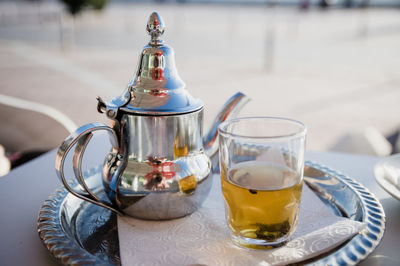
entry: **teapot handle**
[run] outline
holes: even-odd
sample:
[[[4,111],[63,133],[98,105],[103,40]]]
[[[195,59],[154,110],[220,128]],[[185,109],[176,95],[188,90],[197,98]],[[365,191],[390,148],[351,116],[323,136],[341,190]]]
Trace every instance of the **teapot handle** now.
[[[55,167],[57,175],[67,190],[73,195],[81,199],[105,208],[110,210],[118,214],[123,215],[123,213],[107,203],[101,201],[88,187],[82,174],[82,167],[81,169],[83,155],[88,143],[93,136],[92,131],[105,130],[109,135],[113,151],[118,151],[119,147],[117,135],[113,129],[101,123],[90,123],[80,127],[74,132],[66,138],[60,146],[56,154]],[[64,175],[64,165],[66,156],[75,143],[76,145],[73,158],[73,170],[77,181],[85,191],[76,191],[69,185]]]

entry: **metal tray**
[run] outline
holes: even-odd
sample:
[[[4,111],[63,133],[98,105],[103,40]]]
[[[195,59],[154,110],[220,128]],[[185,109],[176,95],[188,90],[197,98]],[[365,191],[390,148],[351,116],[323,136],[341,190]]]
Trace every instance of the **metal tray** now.
[[[120,265],[117,219],[116,215],[110,211],[79,199],[68,193],[65,188],[55,190],[44,203],[39,211],[38,224],[39,237],[52,255],[64,264],[84,265],[88,264],[105,265]],[[382,207],[378,200],[362,185],[350,178],[336,171],[312,162],[306,162],[304,177],[306,183],[335,214],[355,220],[368,223],[365,233],[357,235],[334,250],[302,263],[322,265],[342,265],[355,264],[364,259],[375,249],[382,239],[385,227],[385,215]],[[106,198],[101,188],[101,167],[91,169],[85,175],[91,187],[97,187],[97,192]]]

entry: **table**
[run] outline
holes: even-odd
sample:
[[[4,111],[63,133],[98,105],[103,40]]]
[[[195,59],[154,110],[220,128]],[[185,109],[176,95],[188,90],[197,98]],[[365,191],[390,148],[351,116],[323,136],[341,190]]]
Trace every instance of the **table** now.
[[[7,175],[0,178],[0,213],[1,217],[0,236],[0,265],[58,265],[57,261],[53,259],[48,251],[42,244],[38,236],[36,224],[38,211],[42,204],[55,189],[62,185],[56,176],[54,168],[55,149],[12,171]],[[381,243],[373,253],[359,265],[400,265],[400,254],[399,250],[400,238],[400,201],[393,198],[378,186],[373,177],[373,168],[380,158],[376,157],[327,152],[307,152],[306,159],[314,161],[340,171],[360,182],[372,192],[382,202],[386,215],[386,231]],[[102,163],[104,156],[110,147],[106,145],[97,145],[89,144],[87,155],[84,160],[84,165],[93,165]],[[72,169],[66,169],[66,176],[72,176]],[[71,165],[70,158],[67,158],[66,165]]]

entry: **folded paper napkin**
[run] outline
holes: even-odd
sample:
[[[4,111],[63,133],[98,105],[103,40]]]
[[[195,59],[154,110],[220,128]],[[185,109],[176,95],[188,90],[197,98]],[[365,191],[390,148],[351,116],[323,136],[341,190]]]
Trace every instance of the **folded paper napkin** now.
[[[282,247],[270,250],[250,250],[238,247],[231,242],[229,230],[226,224],[223,198],[219,179],[214,175],[213,186],[209,196],[198,211],[183,218],[166,221],[148,221],[125,217],[118,217],[118,227],[121,264],[125,266],[130,265],[273,265],[282,265],[297,262],[317,256],[334,248],[361,231],[365,226],[365,224],[334,215],[306,185],[304,185],[300,210],[298,227],[291,240]]]

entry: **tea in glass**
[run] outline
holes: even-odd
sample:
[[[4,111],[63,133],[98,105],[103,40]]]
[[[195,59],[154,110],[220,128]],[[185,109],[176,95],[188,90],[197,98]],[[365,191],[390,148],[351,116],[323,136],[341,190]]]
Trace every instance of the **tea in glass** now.
[[[240,126],[229,127],[229,123],[245,123],[249,130],[253,123],[258,129],[263,122],[268,125],[272,123],[276,126],[273,118],[246,118],[254,121],[249,121],[241,119],[237,119],[222,125],[220,129],[220,145],[221,177],[222,191],[225,201],[227,223],[231,231],[233,241],[241,246],[258,249],[271,248],[284,244],[296,229],[302,189],[304,157],[304,148],[305,128],[300,127],[300,136],[293,136],[276,141],[276,133],[272,137],[258,136],[262,134],[267,134],[266,130],[259,132],[257,136],[253,133],[242,136],[243,133],[252,131],[240,132]],[[300,149],[292,149],[296,146]],[[230,133],[231,128],[235,129]]]

